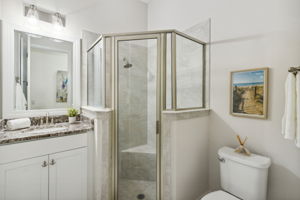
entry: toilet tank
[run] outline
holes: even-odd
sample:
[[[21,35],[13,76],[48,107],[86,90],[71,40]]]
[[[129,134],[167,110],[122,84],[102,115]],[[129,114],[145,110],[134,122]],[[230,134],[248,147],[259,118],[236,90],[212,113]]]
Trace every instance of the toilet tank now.
[[[271,164],[270,158],[254,154],[250,156],[243,155],[235,152],[233,148],[226,147],[222,147],[218,152],[219,159],[220,163],[220,167],[221,185],[222,189],[242,199],[247,200],[267,200],[267,191],[268,169]]]

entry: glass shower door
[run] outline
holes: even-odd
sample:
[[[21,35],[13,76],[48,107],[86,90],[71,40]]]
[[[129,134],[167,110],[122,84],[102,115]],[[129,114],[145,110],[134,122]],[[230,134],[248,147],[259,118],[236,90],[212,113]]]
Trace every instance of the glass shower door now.
[[[116,40],[117,54],[117,86],[118,90],[117,105],[117,171],[117,200],[133,200],[138,199],[157,200],[157,156],[157,129],[156,127],[159,116],[159,91],[157,91],[157,83],[159,83],[158,66],[158,38],[154,37],[141,38],[123,37]]]
[[[105,74],[103,50],[103,40],[102,40],[93,47],[93,48],[88,51],[87,56],[88,62],[87,71],[88,75],[87,90],[87,104],[88,106],[104,108],[105,106]]]

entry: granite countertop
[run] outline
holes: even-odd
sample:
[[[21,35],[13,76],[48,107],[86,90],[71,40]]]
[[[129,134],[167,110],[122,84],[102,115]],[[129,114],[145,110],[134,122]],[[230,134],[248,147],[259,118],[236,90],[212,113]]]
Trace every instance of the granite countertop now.
[[[69,135],[80,134],[86,132],[90,130],[93,130],[93,125],[91,124],[93,123],[80,121],[73,124],[65,123],[59,123],[54,125],[34,126],[31,127],[26,129],[10,131],[2,130],[0,130],[0,145],[11,144],[35,140],[44,139],[55,137],[65,136]]]

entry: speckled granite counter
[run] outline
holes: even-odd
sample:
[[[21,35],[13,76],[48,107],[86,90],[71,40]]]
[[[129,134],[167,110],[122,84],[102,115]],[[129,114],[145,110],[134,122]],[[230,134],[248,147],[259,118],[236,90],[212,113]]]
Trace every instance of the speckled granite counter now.
[[[88,131],[93,130],[93,126],[91,122],[89,121],[79,121],[81,122],[77,122],[74,124],[64,123],[60,123],[50,126],[52,125],[46,126],[33,126],[29,128],[20,130],[10,131],[0,130],[0,145],[14,144],[14,143],[30,141],[42,139],[47,139],[47,138],[64,136],[84,133]]]

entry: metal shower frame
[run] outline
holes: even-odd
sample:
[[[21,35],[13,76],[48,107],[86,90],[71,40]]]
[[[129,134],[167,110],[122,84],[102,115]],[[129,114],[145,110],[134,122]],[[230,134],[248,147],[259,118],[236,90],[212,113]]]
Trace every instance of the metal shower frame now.
[[[103,92],[103,95],[106,100],[104,103],[105,107],[112,108],[113,112],[112,123],[112,154],[113,158],[112,177],[113,177],[111,194],[113,200],[118,200],[118,142],[118,74],[117,72],[119,63],[118,58],[118,41],[125,41],[138,40],[157,39],[157,79],[156,90],[157,94],[156,96],[157,100],[156,105],[156,117],[157,121],[156,126],[157,138],[156,136],[157,172],[157,185],[156,189],[157,193],[157,200],[162,200],[162,189],[161,158],[161,127],[162,111],[166,111],[166,73],[167,63],[166,59],[167,47],[167,34],[171,34],[171,83],[172,99],[171,109],[167,110],[175,111],[201,109],[207,108],[208,104],[206,97],[206,78],[207,72],[206,59],[207,43],[204,42],[198,39],[176,30],[161,30],[159,31],[152,31],[128,33],[104,34],[99,37],[87,51],[88,52],[94,48],[100,41],[103,41],[103,59],[102,63],[104,67],[104,76],[102,77],[105,81]],[[202,107],[182,108],[177,108],[177,92],[176,61],[176,35],[178,35],[202,45],[203,46],[202,53],[203,62],[202,89]],[[109,52],[111,55],[110,62],[110,66],[105,66],[107,63],[105,53],[107,53],[106,44],[107,40],[109,42],[108,46],[110,47]],[[109,85],[107,81],[106,71],[108,67],[111,67],[111,78]],[[112,90],[111,95],[107,93],[106,84]],[[105,98],[108,94],[112,98]],[[107,99],[111,101],[107,103]]]

